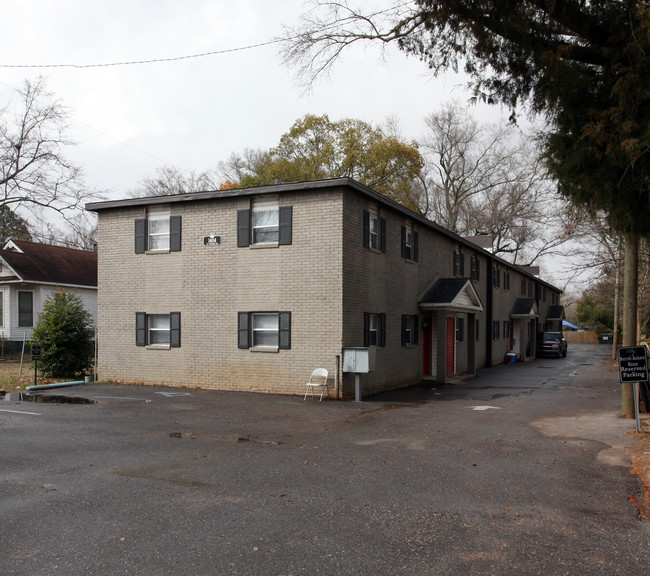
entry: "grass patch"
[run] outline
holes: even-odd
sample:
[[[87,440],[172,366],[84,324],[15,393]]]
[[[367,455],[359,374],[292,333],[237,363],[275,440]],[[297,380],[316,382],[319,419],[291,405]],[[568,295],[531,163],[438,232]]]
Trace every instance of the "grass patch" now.
[[[34,385],[34,361],[23,362],[21,375],[20,361],[5,361],[0,363],[0,389],[8,391],[23,389],[28,386]],[[37,385],[50,384],[56,382],[63,382],[67,380],[63,379],[43,378],[39,372],[37,380]]]

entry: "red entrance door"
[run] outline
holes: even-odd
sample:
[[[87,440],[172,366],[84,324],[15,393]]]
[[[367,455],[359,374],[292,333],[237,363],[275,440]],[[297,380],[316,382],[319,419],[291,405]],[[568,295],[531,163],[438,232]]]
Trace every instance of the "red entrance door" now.
[[[455,318],[447,318],[447,348],[446,371],[447,375],[453,374],[455,370],[454,362],[455,354]]]
[[[423,319],[424,328],[423,329],[423,366],[422,370],[423,376],[432,376],[432,359],[431,355],[432,351],[432,316],[425,316]]]

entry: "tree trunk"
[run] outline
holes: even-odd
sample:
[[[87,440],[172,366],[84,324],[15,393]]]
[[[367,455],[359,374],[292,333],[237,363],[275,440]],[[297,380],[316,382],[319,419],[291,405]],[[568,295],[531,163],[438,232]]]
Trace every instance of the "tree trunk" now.
[[[623,238],[619,234],[615,259],[616,272],[615,277],[614,311],[614,325],[613,336],[612,357],[612,361],[616,363],[617,357],[617,350],[620,345],[620,336],[619,332],[620,316],[620,295],[621,273],[621,261],[623,246]]]
[[[625,239],[624,291],[623,314],[623,332],[622,345],[626,347],[637,345],[637,302],[638,280],[638,262],[639,240],[637,234],[626,234]],[[633,383],[622,383],[621,412],[623,417],[630,418],[635,418],[633,388]]]

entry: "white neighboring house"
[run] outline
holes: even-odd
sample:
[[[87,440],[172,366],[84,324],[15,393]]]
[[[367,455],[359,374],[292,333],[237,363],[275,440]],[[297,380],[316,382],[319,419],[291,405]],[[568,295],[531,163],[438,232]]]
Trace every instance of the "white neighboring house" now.
[[[25,339],[29,340],[46,300],[53,292],[63,289],[79,296],[88,312],[92,315],[95,326],[97,321],[97,253],[93,252],[19,240],[9,240],[0,252],[0,337],[11,342],[21,342]]]

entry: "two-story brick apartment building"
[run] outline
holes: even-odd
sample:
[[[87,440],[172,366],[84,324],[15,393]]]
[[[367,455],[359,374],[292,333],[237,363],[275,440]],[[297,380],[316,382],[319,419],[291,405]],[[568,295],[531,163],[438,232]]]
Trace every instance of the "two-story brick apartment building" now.
[[[514,351],[521,360],[534,357],[536,331],[560,328],[562,312],[559,302],[560,291],[528,271],[507,263],[471,241],[462,238],[348,178],[171,196],[138,198],[89,204],[87,208],[99,214],[99,373],[103,379],[292,394],[303,394],[305,381],[316,366],[329,369],[337,398],[354,397],[354,376],[340,372],[341,348],[376,346],[376,371],[363,376],[363,395],[416,383],[425,378],[445,382],[448,376],[503,362],[507,352]]]

